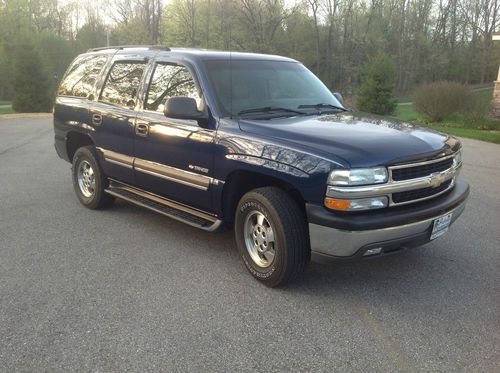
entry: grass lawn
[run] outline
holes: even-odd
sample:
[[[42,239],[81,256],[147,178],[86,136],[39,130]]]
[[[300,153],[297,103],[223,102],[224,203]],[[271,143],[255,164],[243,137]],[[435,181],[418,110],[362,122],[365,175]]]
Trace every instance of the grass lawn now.
[[[500,144],[500,131],[478,130],[473,129],[461,128],[450,127],[438,125],[428,125],[428,127],[436,130],[442,132],[450,134],[454,136],[464,137],[469,138],[481,140],[495,143]]]
[[[426,118],[415,112],[412,104],[399,104],[396,110],[395,117],[401,120],[418,122],[424,126],[452,135],[471,138],[500,144],[500,121],[487,118],[475,121],[467,118],[465,116],[458,114],[453,115],[438,123],[432,123]],[[492,89],[477,91],[475,94],[481,95],[486,100],[490,100],[492,96]]]
[[[415,112],[412,104],[398,104],[395,115],[398,118],[407,121],[419,121],[419,115]]]
[[[10,114],[17,113],[11,108],[0,108],[0,115],[3,114]]]

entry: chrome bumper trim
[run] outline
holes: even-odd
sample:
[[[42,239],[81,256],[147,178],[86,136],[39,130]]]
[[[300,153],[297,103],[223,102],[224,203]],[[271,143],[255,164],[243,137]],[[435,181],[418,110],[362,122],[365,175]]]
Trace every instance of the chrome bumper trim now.
[[[442,214],[417,222],[409,224],[379,229],[360,231],[347,231],[319,225],[315,224],[309,224],[309,228],[311,248],[311,252],[333,257],[349,257],[355,255],[359,249],[371,244],[387,241],[402,239],[423,233],[429,230],[435,219],[446,214]],[[452,213],[452,223],[460,216],[464,209],[466,203],[465,202],[446,213]]]

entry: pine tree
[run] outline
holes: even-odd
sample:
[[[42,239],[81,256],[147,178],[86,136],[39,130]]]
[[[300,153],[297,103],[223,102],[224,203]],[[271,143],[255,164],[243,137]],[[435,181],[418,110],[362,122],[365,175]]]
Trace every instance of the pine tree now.
[[[14,47],[12,51],[12,63],[13,71],[11,79],[14,93],[13,108],[16,112],[49,112],[52,107],[52,80],[47,68],[47,64],[32,42],[21,42]]]
[[[393,60],[385,55],[379,55],[368,62],[363,69],[363,82],[358,95],[357,106],[359,110],[371,113],[383,115],[392,114],[397,106],[397,103],[394,97],[395,79],[395,72]]]

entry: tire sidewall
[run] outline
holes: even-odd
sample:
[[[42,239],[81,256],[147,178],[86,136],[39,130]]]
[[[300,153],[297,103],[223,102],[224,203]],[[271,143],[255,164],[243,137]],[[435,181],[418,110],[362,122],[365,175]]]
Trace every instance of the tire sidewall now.
[[[263,282],[275,283],[281,278],[285,270],[286,256],[286,244],[281,223],[278,216],[264,198],[257,194],[251,193],[247,198],[243,198],[238,205],[235,220],[235,236],[238,249],[245,265],[254,277]],[[257,265],[251,257],[246,248],[244,227],[248,215],[254,211],[258,211],[262,213],[272,226],[275,239],[275,257],[272,264],[268,267],[264,268]]]
[[[103,184],[103,179],[101,170],[94,155],[89,147],[85,147],[77,150],[74,156],[72,166],[72,179],[75,192],[80,202],[85,206],[91,208],[95,208],[98,204],[104,189]],[[95,189],[93,195],[89,197],[84,196],[78,183],[78,168],[82,161],[87,161],[91,166],[94,172],[95,182]]]

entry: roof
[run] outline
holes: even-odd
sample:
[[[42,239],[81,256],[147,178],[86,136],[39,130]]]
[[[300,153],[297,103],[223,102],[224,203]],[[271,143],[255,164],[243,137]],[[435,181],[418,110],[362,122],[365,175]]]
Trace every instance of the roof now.
[[[118,54],[131,54],[129,53],[139,54],[143,53],[147,55],[156,54],[154,55],[159,55],[185,57],[190,59],[213,60],[229,60],[230,57],[233,60],[269,60],[293,62],[298,62],[293,59],[281,56],[275,55],[253,53],[241,52],[233,52],[203,49],[189,48],[171,48],[164,46],[158,46],[140,45],[128,46],[114,46],[89,49],[88,53],[98,52],[101,53],[108,53],[115,52]]]

